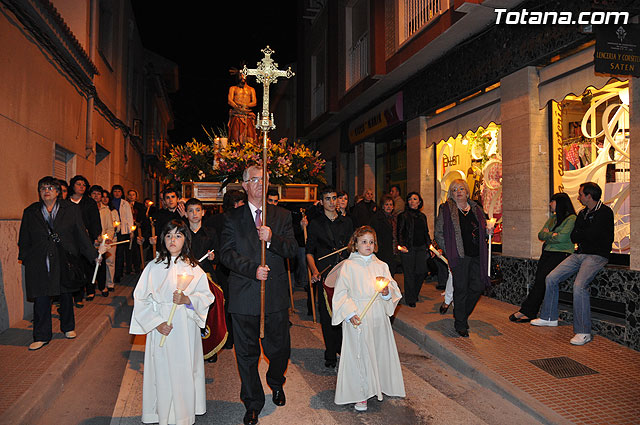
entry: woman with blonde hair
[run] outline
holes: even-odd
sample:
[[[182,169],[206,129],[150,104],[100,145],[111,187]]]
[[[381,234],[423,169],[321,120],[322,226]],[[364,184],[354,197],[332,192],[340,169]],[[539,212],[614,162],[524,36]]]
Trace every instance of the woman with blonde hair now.
[[[493,228],[489,228],[482,208],[469,198],[469,189],[465,180],[457,179],[450,184],[446,201],[440,205],[435,225],[435,240],[442,249],[449,262],[453,278],[454,294],[453,293],[455,328],[456,332],[463,337],[468,337],[468,319],[481,295],[485,287],[489,285],[488,268],[488,247],[487,238],[489,234],[493,232]]]

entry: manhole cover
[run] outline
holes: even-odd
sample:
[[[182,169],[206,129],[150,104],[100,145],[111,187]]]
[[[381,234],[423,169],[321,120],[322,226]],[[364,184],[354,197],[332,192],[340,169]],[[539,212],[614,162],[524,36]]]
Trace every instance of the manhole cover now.
[[[557,378],[567,378],[590,375],[600,373],[574,360],[567,357],[555,357],[544,359],[530,360],[531,363],[541,369]]]

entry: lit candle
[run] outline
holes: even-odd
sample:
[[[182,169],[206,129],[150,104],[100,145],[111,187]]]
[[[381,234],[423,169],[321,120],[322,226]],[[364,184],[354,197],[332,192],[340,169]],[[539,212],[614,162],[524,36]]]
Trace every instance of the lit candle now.
[[[154,237],[156,236],[154,222],[153,218],[150,218],[149,221],[150,221],[151,229],[151,236]],[[156,254],[156,244],[152,244],[152,255],[155,260]]]
[[[177,275],[177,289],[180,294],[182,294],[192,280],[194,276],[188,274],[185,272]],[[178,305],[174,303],[170,312],[169,317],[167,321],[167,325],[171,325],[177,306]],[[163,346],[166,339],[166,335],[163,335],[160,342],[160,347]]]
[[[149,201],[147,205],[146,215],[148,218],[149,214],[149,210],[150,208],[154,203],[153,201]]]
[[[97,276],[98,269],[101,262],[102,257],[102,253],[100,252],[97,260],[96,263],[92,279],[92,284],[95,284]],[[102,248],[106,245],[106,241],[108,237],[108,234],[103,234],[102,236],[102,240],[100,244],[101,249]]]
[[[489,277],[491,274],[491,267],[492,245],[492,236],[496,221],[496,218],[492,218],[488,220],[487,221],[487,231],[489,232],[488,249],[488,266],[487,272]]]
[[[407,253],[408,251],[408,249],[400,245],[398,245],[397,248],[398,251],[403,253]]]
[[[432,245],[430,245],[429,248],[431,252],[432,252],[440,259],[448,265],[448,260]]]
[[[134,231],[136,230],[136,226],[135,224],[131,226],[131,230],[129,244],[129,250],[133,249],[132,248],[133,241],[134,237]]]
[[[366,313],[377,297],[379,293],[383,291],[387,287],[390,282],[388,279],[382,276],[377,276],[375,282],[375,292],[371,299],[365,307],[360,317],[361,322],[362,321]]]

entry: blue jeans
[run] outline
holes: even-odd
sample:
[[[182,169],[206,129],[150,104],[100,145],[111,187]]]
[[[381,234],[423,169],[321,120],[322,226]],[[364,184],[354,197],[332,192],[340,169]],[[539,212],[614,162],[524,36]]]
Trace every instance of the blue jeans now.
[[[548,274],[545,281],[546,285],[546,291],[539,318],[546,320],[558,320],[558,304],[559,284],[577,272],[573,287],[573,321],[574,333],[591,334],[591,318],[589,285],[595,276],[608,262],[607,258],[598,255],[580,254],[574,253],[561,262],[553,271]]]

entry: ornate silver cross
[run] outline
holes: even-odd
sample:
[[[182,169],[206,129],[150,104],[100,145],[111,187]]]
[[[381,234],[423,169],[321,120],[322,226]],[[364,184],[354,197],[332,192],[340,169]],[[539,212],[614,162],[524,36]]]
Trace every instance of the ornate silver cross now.
[[[275,129],[275,124],[273,118],[273,114],[269,114],[269,85],[277,83],[277,77],[283,77],[290,78],[295,75],[292,71],[290,67],[285,71],[277,69],[278,64],[274,62],[271,56],[274,52],[269,46],[261,50],[265,56],[257,65],[257,69],[248,69],[245,65],[241,72],[245,77],[248,75],[254,75],[259,83],[263,83],[263,108],[259,120],[255,127],[265,132]]]

